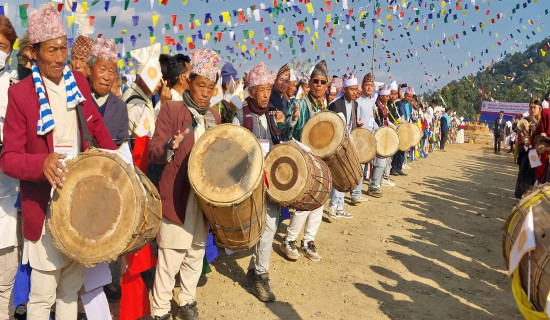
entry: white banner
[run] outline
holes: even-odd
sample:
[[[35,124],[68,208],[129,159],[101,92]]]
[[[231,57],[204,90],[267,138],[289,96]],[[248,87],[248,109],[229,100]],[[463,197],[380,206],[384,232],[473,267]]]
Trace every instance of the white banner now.
[[[487,101],[483,101],[481,111],[483,113],[498,113],[501,111],[508,115],[513,115],[522,114],[529,111],[529,103],[519,103],[503,102],[503,103]]]

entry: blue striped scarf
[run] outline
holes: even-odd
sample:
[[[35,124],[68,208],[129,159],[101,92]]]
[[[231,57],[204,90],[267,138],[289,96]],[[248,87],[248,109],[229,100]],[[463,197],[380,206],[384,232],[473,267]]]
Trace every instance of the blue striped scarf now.
[[[39,118],[37,126],[37,135],[45,135],[55,128],[55,125],[51,108],[47,99],[43,82],[36,62],[34,62],[32,66],[32,77],[40,105],[39,114]],[[65,83],[67,95],[67,105],[68,109],[72,109],[85,100],[78,88],[72,73],[66,63],[63,73],[63,78]]]

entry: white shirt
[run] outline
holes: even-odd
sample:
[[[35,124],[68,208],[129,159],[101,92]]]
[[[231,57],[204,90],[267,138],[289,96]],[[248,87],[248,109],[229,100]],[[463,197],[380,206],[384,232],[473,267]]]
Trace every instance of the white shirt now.
[[[2,172],[0,170],[0,226],[2,226],[2,232],[0,238],[0,249],[18,245],[17,222],[17,210],[14,206],[17,199],[17,195],[19,191],[19,181],[7,176]],[[16,78],[15,74],[5,72],[0,75],[0,130],[2,130],[7,107],[8,98],[9,78]]]
[[[363,127],[368,129],[372,132],[377,131],[378,127],[374,119],[374,111],[376,99],[377,98],[367,97],[363,94],[361,97],[356,100],[358,104],[357,113],[357,119],[360,119],[364,123]]]

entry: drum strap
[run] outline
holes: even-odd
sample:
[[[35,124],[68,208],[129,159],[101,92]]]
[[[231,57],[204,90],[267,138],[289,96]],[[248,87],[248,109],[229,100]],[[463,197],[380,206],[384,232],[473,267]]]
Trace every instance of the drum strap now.
[[[97,143],[94,138],[93,140],[91,137],[89,133],[89,131],[85,121],[82,109],[82,105],[81,103],[77,105],[78,118],[79,118],[80,125],[84,138],[84,142],[85,140],[88,144],[88,149],[92,147],[98,147]]]

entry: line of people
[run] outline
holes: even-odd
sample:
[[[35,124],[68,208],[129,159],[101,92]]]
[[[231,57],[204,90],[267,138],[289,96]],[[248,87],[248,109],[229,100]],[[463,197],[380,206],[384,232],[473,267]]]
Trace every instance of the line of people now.
[[[439,148],[443,151],[450,124],[448,115],[434,115],[435,101],[429,106],[422,106],[413,88],[394,84],[375,87],[372,75],[367,73],[360,81],[355,74],[330,77],[325,60],[317,63],[311,73],[299,75],[286,63],[275,73],[268,72],[262,61],[245,75],[247,97],[238,105],[225,99],[213,106],[210,102],[221,79],[223,95],[240,76],[232,64],[227,62],[220,68],[221,60],[216,52],[206,48],[197,50],[189,57],[182,54],[161,57],[159,44],[129,52],[136,63],[136,80],[129,85],[117,70],[118,48],[113,39],[77,37],[71,49],[70,68],[67,62],[69,51],[66,32],[58,12],[49,4],[38,10],[30,9],[28,31],[19,41],[17,72],[7,72],[5,67],[17,36],[8,18],[0,15],[0,124],[3,128],[0,182],[1,224],[5,231],[1,237],[0,259],[7,261],[1,271],[0,317],[13,314],[12,289],[20,251],[32,268],[27,319],[47,319],[54,304],[56,319],[76,319],[78,296],[85,279],[84,267],[62,255],[55,247],[45,222],[50,216],[49,207],[52,189],[63,187],[66,160],[87,149],[76,111],[81,107],[87,128],[99,147],[111,150],[137,137],[145,122],[145,135],[150,134],[150,163],[146,174],[158,188],[162,201],[163,218],[157,238],[158,262],[154,275],[152,313],[155,319],[169,319],[173,288],[178,274],[181,290],[177,298],[179,307],[177,319],[198,319],[196,289],[202,271],[208,227],[187,177],[187,161],[194,144],[206,130],[224,122],[242,126],[254,134],[262,146],[265,155],[274,144],[293,139],[300,140],[302,130],[307,121],[318,112],[329,110],[340,114],[344,119],[348,133],[361,126],[373,132],[382,127],[394,127],[404,122],[413,122],[423,129],[424,137],[420,145],[387,158],[377,158],[364,167],[364,180],[368,185],[367,196],[382,197],[381,186],[396,186],[389,176],[405,176],[406,162]],[[266,228],[260,240],[253,248],[246,281],[254,295],[261,301],[267,302],[276,300],[269,283],[269,265],[274,239],[282,209],[279,204],[268,202]],[[314,261],[322,260],[315,241],[324,212],[321,207],[311,211],[295,211],[292,215],[281,248],[288,260],[298,260],[302,255]],[[344,194],[333,188],[327,212],[329,219],[353,218],[344,208]],[[142,74],[151,58],[160,62],[163,78],[160,82],[150,83]],[[351,193],[351,204],[356,205],[365,201],[362,181]],[[19,192],[21,196],[21,213],[14,207]],[[22,236],[17,232],[18,216],[23,220]],[[303,235],[299,247],[296,243],[303,228]]]

